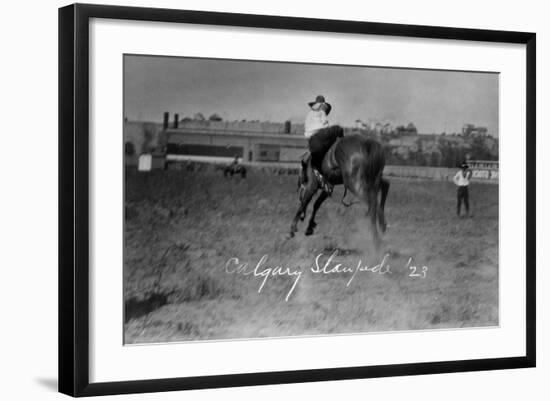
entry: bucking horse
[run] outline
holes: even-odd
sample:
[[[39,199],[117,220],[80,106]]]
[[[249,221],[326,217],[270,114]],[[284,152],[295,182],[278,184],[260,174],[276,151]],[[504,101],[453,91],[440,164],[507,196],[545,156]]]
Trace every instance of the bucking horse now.
[[[384,213],[385,204],[390,185],[388,181],[383,178],[383,170],[385,166],[385,158],[382,146],[378,141],[355,134],[338,138],[325,155],[322,164],[321,178],[311,165],[311,160],[307,164],[307,183],[303,184],[299,178],[300,197],[300,205],[291,225],[290,234],[292,238],[297,231],[298,220],[305,220],[308,205],[318,191],[321,191],[314,203],[313,209],[304,235],[312,235],[316,226],[315,219],[316,214],[321,205],[330,195],[332,186],[344,184],[344,197],[348,190],[367,206],[366,216],[370,222],[374,245],[377,249],[381,243],[379,231],[385,232],[387,226]],[[347,206],[342,197],[342,203]],[[327,180],[329,185],[322,180]]]

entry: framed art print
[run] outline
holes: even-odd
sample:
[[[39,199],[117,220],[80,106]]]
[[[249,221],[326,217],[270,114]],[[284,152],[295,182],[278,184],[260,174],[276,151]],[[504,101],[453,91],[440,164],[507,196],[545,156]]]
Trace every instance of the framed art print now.
[[[59,389],[65,394],[81,396],[532,367],[535,363],[535,34],[528,33],[175,10],[77,4],[59,9]]]

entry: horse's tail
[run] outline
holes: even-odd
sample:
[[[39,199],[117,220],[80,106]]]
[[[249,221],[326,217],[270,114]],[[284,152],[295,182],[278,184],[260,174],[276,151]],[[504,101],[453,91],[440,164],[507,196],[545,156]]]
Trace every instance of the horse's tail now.
[[[385,166],[385,155],[382,146],[379,142],[370,140],[366,142],[365,147],[367,154],[367,159],[365,165],[366,175],[368,182],[374,182],[378,186],[381,179],[383,170]]]
[[[380,211],[380,206],[378,200],[378,193],[380,189],[382,174],[385,164],[385,158],[382,146],[377,141],[364,141],[361,152],[353,156],[350,175],[345,178],[345,185],[362,201],[367,205],[367,216],[372,224],[373,235],[375,242],[379,242],[378,228],[377,223]]]
[[[356,196],[364,202],[368,208],[367,215],[372,215],[373,219],[377,214],[377,192],[376,179],[371,176],[371,171],[366,169],[358,169],[353,180],[351,187]]]
[[[369,208],[372,207],[369,196],[372,193],[377,193],[379,188],[383,170],[385,166],[385,157],[382,146],[376,141],[368,140],[362,143],[360,152],[352,156],[351,163],[351,170],[345,184],[357,196],[368,203]]]

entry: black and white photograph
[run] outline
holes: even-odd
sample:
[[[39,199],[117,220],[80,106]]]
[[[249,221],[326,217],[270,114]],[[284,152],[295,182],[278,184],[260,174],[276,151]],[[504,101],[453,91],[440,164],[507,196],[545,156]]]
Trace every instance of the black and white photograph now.
[[[8,2],[2,29],[4,55],[2,91],[5,99],[2,154],[3,304],[1,400],[46,400],[106,396],[111,400],[146,400],[332,401],[344,397],[405,401],[545,400],[550,392],[549,314],[548,275],[550,215],[544,208],[550,202],[549,113],[545,113],[549,99],[550,24],[543,2],[400,0],[382,2],[283,0],[277,2],[200,0],[62,2],[61,1]]]
[[[499,73],[488,71],[460,71],[199,58],[126,54],[123,61],[124,103],[124,344],[244,339],[486,327],[499,326]]]

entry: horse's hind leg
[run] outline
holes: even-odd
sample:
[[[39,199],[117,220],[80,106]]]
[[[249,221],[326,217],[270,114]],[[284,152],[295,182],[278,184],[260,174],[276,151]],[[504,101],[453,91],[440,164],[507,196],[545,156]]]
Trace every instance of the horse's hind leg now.
[[[385,211],[384,213],[385,204],[389,189],[390,185],[389,181],[382,178],[380,182],[380,192],[381,190],[380,207],[378,213],[378,222],[383,233],[386,231],[387,225],[385,218]]]
[[[312,213],[309,220],[308,226],[305,232],[305,235],[312,235],[316,226],[315,219],[316,214],[322,203],[327,199],[328,195],[328,193],[324,191],[323,190],[316,200],[314,204]]]
[[[300,205],[291,225],[290,233],[290,237],[293,237],[296,232],[298,231],[297,226],[298,220],[301,219],[303,220],[302,216],[305,215],[307,207],[312,198],[318,189],[314,186],[309,186],[311,187],[306,188],[303,195],[302,199],[300,201]]]
[[[380,212],[380,208],[378,202],[378,191],[371,189],[367,191],[367,202],[368,206],[367,217],[370,218],[373,242],[376,250],[380,250],[381,242],[380,235],[378,231],[378,221]]]

